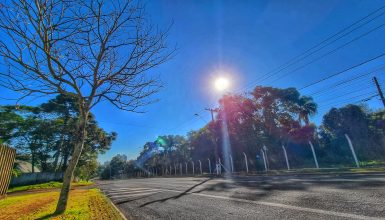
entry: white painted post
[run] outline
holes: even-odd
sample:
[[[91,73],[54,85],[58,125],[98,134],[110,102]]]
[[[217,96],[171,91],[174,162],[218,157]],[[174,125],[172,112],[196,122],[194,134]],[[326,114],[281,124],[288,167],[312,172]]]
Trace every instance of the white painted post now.
[[[221,159],[219,158],[218,160],[219,162],[217,166],[217,173],[220,174],[221,174],[222,167],[221,164]]]
[[[202,171],[202,165],[200,160],[198,160],[200,168],[200,170],[201,176],[203,174]]]
[[[209,158],[208,157],[209,167],[209,174],[213,173],[211,171],[211,162]]]
[[[188,162],[185,162],[186,170],[186,176],[188,173],[188,167],[186,166],[188,166],[187,163]]]
[[[247,157],[245,153],[243,151],[243,154],[245,158],[246,172],[247,174],[249,171],[248,166]]]
[[[317,169],[319,169],[319,165],[318,162],[314,148],[314,147],[311,141],[309,141],[309,146],[310,144],[313,155],[315,163]]]
[[[266,173],[267,171],[267,166],[266,161],[265,154],[263,149],[261,149],[262,156],[264,161],[265,171]]]
[[[286,150],[284,146],[285,145],[282,145],[282,149],[283,149],[286,161],[288,171],[289,169],[290,171],[290,167],[287,154]]]
[[[269,169],[269,162],[267,152],[267,148],[264,144],[263,148],[265,155],[266,161],[267,169]]]
[[[235,172],[234,171],[233,159],[230,153],[229,158],[230,156],[231,169],[231,173]]]
[[[194,176],[195,174],[195,167],[194,169],[195,165],[194,167],[194,163],[195,162],[191,161],[192,165],[192,172]]]
[[[359,166],[359,162],[356,156],[355,151],[353,147],[353,146],[352,142],[350,138],[346,133],[345,136],[348,142],[352,153],[356,164],[357,169],[358,168],[361,166]]]

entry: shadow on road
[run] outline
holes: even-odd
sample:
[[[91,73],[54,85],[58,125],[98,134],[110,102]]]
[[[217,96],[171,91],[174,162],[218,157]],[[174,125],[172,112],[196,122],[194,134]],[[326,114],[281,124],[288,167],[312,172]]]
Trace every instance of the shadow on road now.
[[[138,197],[137,198],[122,200],[114,203],[114,204],[119,205],[125,203],[134,201],[149,197],[154,195],[155,194],[150,194],[150,195]]]
[[[196,184],[189,188],[185,191],[175,196],[165,198],[152,201],[145,203],[139,206],[140,207],[144,207],[151,204],[159,202],[164,202],[170,199],[177,199],[185,195],[191,191],[195,188],[209,181],[210,180],[212,179],[210,178],[208,179],[206,179],[197,184]]]

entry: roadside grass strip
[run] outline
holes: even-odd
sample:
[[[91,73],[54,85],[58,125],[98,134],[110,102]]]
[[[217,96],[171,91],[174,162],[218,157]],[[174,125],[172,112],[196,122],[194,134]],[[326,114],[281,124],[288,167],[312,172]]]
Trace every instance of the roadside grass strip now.
[[[77,219],[94,219],[98,220],[107,219],[122,219],[119,213],[111,204],[105,196],[101,193],[99,189],[75,189],[70,191],[70,194],[67,209],[64,214],[58,215],[53,215],[59,195],[58,191],[29,193],[24,195],[12,195],[0,201],[0,219],[14,220],[19,219]]]
[[[61,188],[62,184],[61,182],[57,182],[53,181],[48,183],[36,184],[32,185],[22,186],[11,187],[7,192],[8,193],[18,192],[32,190],[38,190],[43,189],[41,190],[48,189]],[[89,186],[94,184],[95,183],[88,181],[90,182],[84,181],[78,181],[80,182],[72,183],[71,184],[72,187],[81,186]]]

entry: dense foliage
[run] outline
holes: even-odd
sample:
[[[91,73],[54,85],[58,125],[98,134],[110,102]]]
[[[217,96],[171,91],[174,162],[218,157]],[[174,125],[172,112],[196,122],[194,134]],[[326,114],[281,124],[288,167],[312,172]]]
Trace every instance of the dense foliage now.
[[[76,105],[76,101],[73,97],[60,95],[55,98],[47,102],[35,107],[25,106],[1,106],[0,111],[0,121],[2,125],[0,131],[0,141],[11,144],[17,148],[18,158],[22,160],[26,160],[32,163],[32,170],[36,166],[44,172],[65,171],[71,154],[73,150],[74,142],[78,134],[76,129],[76,125],[78,118],[78,110]],[[97,157],[99,153],[103,153],[109,149],[113,141],[117,136],[116,132],[108,133],[98,126],[94,116],[92,114],[87,121],[87,136],[80,160],[75,173],[77,177],[86,180],[97,173]]]
[[[221,108],[217,109],[215,120],[210,122],[199,130],[189,132],[186,137],[177,135],[169,135],[159,136],[156,141],[146,143],[136,161],[136,171],[145,170],[149,168],[156,168],[162,173],[171,166],[172,170],[182,164],[185,168],[185,162],[195,161],[196,171],[201,160],[203,170],[208,170],[208,158],[214,167],[216,153],[223,161],[231,154],[233,158],[235,170],[245,170],[244,159],[244,152],[248,157],[249,169],[255,171],[264,169],[261,150],[266,146],[268,158],[268,165],[270,169],[285,169],[286,165],[282,145],[286,148],[290,164],[293,168],[308,167],[315,167],[309,141],[313,143],[321,167],[344,166],[350,166],[355,164],[345,134],[351,138],[359,161],[385,160],[385,111],[373,112],[363,106],[349,105],[339,108],[332,108],[323,117],[322,124],[318,127],[308,119],[317,112],[317,105],[311,97],[301,95],[295,88],[281,89],[269,87],[256,87],[250,95],[225,95],[219,100]]]

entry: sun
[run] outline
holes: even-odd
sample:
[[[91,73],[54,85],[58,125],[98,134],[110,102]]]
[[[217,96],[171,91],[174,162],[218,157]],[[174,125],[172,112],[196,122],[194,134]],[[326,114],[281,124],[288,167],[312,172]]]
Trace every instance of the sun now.
[[[216,79],[215,82],[215,87],[218,91],[222,91],[226,90],[229,86],[229,84],[230,84],[228,79],[223,77],[220,77]]]

